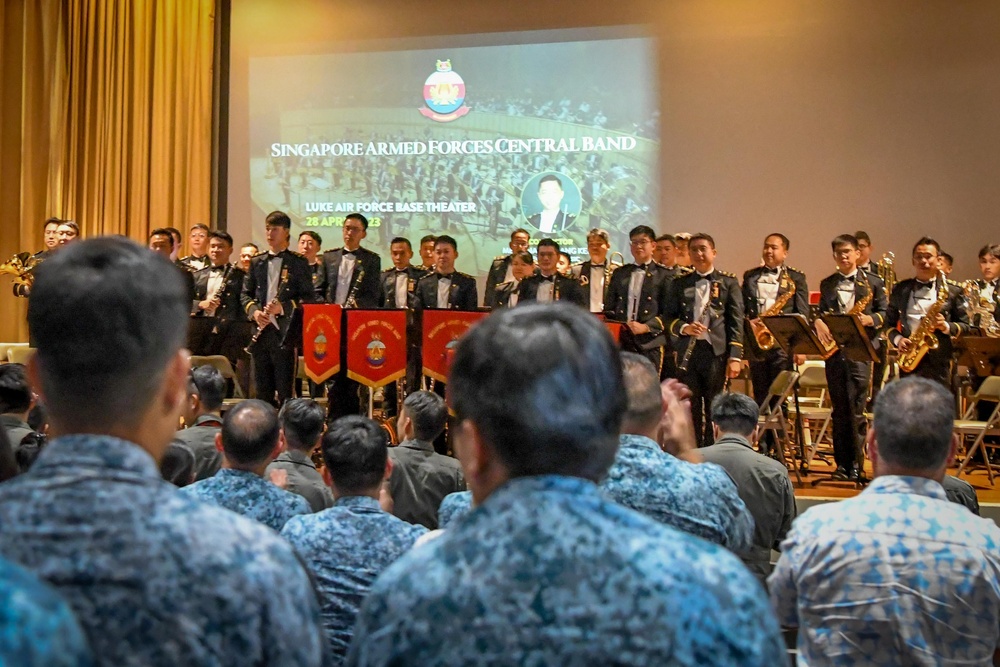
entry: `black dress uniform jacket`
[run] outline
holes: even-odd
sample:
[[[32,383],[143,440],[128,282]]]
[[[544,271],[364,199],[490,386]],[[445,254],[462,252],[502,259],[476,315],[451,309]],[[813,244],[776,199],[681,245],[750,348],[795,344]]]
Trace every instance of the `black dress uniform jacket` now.
[[[378,254],[359,246],[353,253],[355,257],[355,264],[350,285],[347,292],[349,296],[353,290],[357,308],[379,308],[383,301],[381,273],[381,260]],[[346,250],[341,248],[324,252],[322,256],[324,274],[323,287],[326,303],[336,303],[336,297],[340,265]]]
[[[716,270],[706,276],[710,282],[709,292],[711,316],[708,333],[713,352],[717,356],[725,355],[731,359],[743,359],[743,297],[739,282],[734,274]],[[676,278],[671,282],[666,315],[668,329],[673,341],[674,349],[679,351],[686,349],[689,337],[680,333],[682,328],[696,319],[695,308],[696,283],[702,278],[696,271]]]
[[[550,277],[553,284],[553,301],[567,301],[585,308],[589,298],[583,291],[579,283],[572,278],[557,273]],[[523,279],[520,285],[520,293],[518,304],[536,301],[539,287],[548,280],[539,273]]]
[[[445,307],[458,310],[475,311],[478,306],[478,298],[476,280],[469,275],[456,271],[447,276],[443,276],[437,272],[430,273],[419,279],[417,283],[415,297],[415,306],[418,310],[438,307],[437,300],[439,278],[445,277],[451,279],[448,303]]]
[[[643,267],[632,263],[616,269],[612,274],[605,304],[605,315],[607,319],[622,322],[628,321],[629,289],[633,270],[640,267],[645,271],[635,320],[650,327],[650,332],[635,337],[636,343],[641,350],[649,350],[663,346],[668,342],[665,333],[666,326],[664,317],[668,296],[668,290],[671,278],[666,268],[652,261]]]

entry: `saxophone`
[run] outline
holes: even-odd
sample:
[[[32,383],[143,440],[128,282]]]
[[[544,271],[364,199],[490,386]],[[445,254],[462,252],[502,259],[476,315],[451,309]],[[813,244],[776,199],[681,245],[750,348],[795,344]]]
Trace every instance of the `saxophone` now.
[[[992,304],[986,299],[981,296],[980,288],[977,282],[969,279],[964,286],[964,292],[968,303],[967,310],[970,320],[980,329],[981,335],[993,338],[1000,337],[1000,324],[996,321]]]
[[[11,274],[14,278],[15,290],[22,286],[30,290],[33,283],[34,277],[33,271],[43,260],[26,252],[22,252],[14,255],[7,261],[0,265],[0,274]]]
[[[901,371],[909,373],[914,371],[928,351],[939,347],[939,342],[935,333],[937,316],[947,302],[949,295],[947,281],[943,273],[939,272],[938,279],[940,284],[937,301],[932,305],[921,319],[917,327],[910,335],[911,346],[908,351],[899,355],[898,362]]]
[[[867,272],[861,271],[862,276],[868,293],[859,301],[855,301],[855,303],[847,314],[856,317],[863,315],[865,309],[871,301],[873,297],[873,290],[867,276]]]
[[[751,328],[753,332],[755,340],[759,348],[764,351],[770,350],[774,347],[776,340],[765,324],[759,320],[760,317],[780,315],[786,305],[795,294],[796,289],[794,281],[787,281],[791,285],[791,289],[783,294],[777,297],[772,306],[765,312],[759,315],[757,324],[754,324],[754,320],[750,320]],[[787,280],[787,273],[785,279]]]

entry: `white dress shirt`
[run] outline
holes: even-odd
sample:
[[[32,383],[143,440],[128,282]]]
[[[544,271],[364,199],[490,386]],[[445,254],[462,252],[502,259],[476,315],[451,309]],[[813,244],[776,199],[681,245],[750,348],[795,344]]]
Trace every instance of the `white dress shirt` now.
[[[589,278],[590,294],[590,311],[596,313],[603,312],[604,302],[603,304],[606,275],[604,265],[596,266],[592,265]]]
[[[337,285],[335,296],[335,300],[337,304],[344,305],[348,296],[353,276],[355,266],[357,261],[354,255],[349,255],[345,252],[342,256],[340,265],[338,270]]]
[[[437,288],[437,308],[449,308],[449,298],[452,281],[450,277],[441,276],[438,281]]]
[[[400,271],[395,274],[395,304],[397,308],[407,308],[408,279],[409,277],[407,271]]]
[[[641,266],[636,265],[630,276],[630,281],[628,293],[628,298],[627,321],[635,321],[638,313],[638,307],[641,297],[641,292],[646,270]]]
[[[853,308],[855,301],[855,282],[857,269],[849,275],[845,275],[839,272],[839,279],[837,285],[837,292],[838,300],[841,306],[841,313],[847,313]]]

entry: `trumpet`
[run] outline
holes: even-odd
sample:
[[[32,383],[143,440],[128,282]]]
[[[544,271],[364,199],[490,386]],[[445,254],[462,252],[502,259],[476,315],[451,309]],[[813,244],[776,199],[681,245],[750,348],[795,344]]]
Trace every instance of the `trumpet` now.
[[[281,273],[280,281],[274,297],[265,307],[265,311],[276,305],[280,302],[281,297],[288,282],[288,269],[283,267]],[[270,322],[266,324],[258,327],[248,344],[244,349],[245,353],[249,354],[259,338]]]

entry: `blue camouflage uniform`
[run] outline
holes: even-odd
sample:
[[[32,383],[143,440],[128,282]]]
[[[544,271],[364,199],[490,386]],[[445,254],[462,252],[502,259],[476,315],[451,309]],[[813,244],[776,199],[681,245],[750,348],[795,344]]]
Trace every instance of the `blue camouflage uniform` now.
[[[290,518],[312,512],[308,502],[302,497],[279,488],[270,482],[251,472],[232,469],[222,469],[212,477],[202,480],[183,488],[181,492],[193,498],[218,505],[280,531]]]

